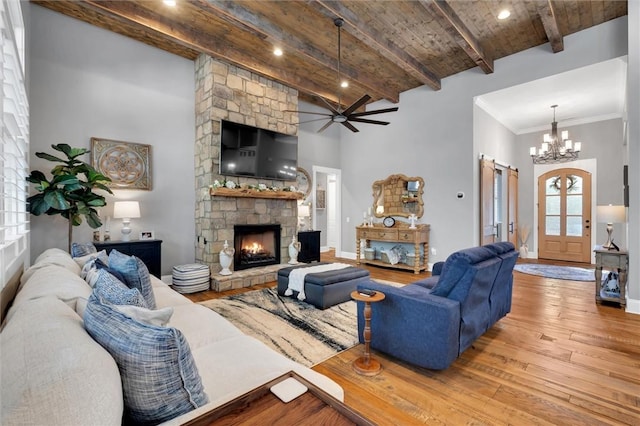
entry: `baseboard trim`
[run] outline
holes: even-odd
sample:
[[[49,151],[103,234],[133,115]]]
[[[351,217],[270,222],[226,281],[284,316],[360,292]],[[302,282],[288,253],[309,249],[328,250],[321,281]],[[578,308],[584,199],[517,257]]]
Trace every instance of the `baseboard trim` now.
[[[627,302],[625,312],[633,314],[640,315],[640,300],[628,298],[627,296]]]

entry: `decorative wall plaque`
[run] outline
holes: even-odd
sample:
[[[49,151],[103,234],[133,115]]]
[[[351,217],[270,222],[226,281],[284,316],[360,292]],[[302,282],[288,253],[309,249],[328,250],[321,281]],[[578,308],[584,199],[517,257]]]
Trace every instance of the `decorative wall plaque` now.
[[[91,156],[92,166],[98,171],[112,180],[107,186],[116,189],[130,189],[151,190],[151,145],[119,141],[97,138],[91,138]]]

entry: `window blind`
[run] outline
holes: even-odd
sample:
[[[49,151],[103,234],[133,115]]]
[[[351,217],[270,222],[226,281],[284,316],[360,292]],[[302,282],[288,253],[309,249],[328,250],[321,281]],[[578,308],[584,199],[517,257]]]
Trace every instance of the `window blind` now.
[[[0,4],[0,12],[2,16],[0,49],[2,56],[2,66],[0,70],[0,77],[2,85],[2,101],[0,106],[2,121],[1,131],[2,139],[0,150],[0,268],[2,275],[0,286],[4,286],[13,273],[21,267],[27,256],[29,224],[29,217],[25,207],[28,190],[26,179],[29,167],[29,111],[26,93],[24,58],[25,49],[24,36],[25,31],[20,2],[16,0],[3,0]]]

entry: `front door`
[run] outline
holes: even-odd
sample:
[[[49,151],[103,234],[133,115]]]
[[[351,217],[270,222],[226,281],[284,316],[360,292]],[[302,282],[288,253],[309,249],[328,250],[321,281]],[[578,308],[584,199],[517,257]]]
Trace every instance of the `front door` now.
[[[544,259],[569,261],[590,263],[591,257],[590,249],[591,241],[591,174],[583,170],[571,168],[552,170],[538,177],[538,216],[539,220],[538,233],[539,250],[538,257]]]

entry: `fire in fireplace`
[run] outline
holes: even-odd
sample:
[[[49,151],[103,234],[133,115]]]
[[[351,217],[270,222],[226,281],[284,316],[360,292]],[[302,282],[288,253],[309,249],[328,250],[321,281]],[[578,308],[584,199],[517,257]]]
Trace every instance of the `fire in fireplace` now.
[[[234,225],[234,246],[235,250],[234,261],[234,270],[240,270],[276,264],[280,264],[280,249],[281,227],[278,223],[268,225]]]

